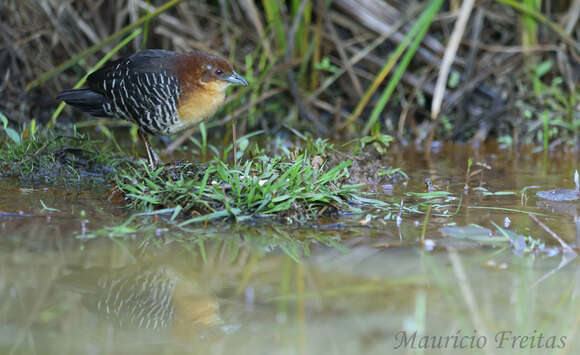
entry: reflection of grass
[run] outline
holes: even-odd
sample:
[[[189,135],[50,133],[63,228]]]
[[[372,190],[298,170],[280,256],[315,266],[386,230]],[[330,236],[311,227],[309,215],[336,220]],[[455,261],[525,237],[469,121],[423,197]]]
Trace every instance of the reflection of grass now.
[[[516,258],[506,249],[502,253],[488,249],[460,251],[453,263],[444,249],[434,253],[392,248],[378,252],[369,246],[353,247],[353,253],[344,256],[322,249],[309,263],[297,264],[274,248],[271,235],[279,236],[270,228],[234,225],[226,233],[191,234],[181,240],[151,237],[152,243],[140,243],[130,238],[112,243],[85,244],[85,250],[74,249],[69,252],[20,252],[18,258],[2,257],[0,261],[5,278],[16,294],[24,294],[31,289],[38,290],[33,297],[8,298],[6,304],[17,310],[29,310],[26,314],[48,332],[32,331],[30,337],[38,345],[49,336],[59,340],[63,329],[73,329],[88,318],[78,296],[62,290],[54,279],[74,270],[95,267],[111,268],[152,266],[169,267],[188,278],[185,282],[197,282],[200,293],[215,295],[220,303],[220,314],[226,322],[238,321],[241,313],[240,306],[248,303],[248,289],[255,308],[243,311],[244,321],[252,326],[279,327],[281,339],[289,339],[289,351],[297,352],[298,346],[294,341],[297,327],[303,325],[307,331],[316,331],[322,323],[326,334],[342,336],[345,330],[370,343],[371,349],[395,345],[394,334],[404,328],[410,334],[417,329],[419,336],[455,335],[458,331],[467,336],[481,336],[487,328],[489,335],[487,347],[493,347],[495,332],[509,330],[515,336],[537,336],[543,333],[545,343],[548,336],[567,336],[565,349],[574,351],[579,347],[576,337],[580,304],[574,289],[578,287],[573,267],[559,272],[536,287],[529,287],[554,264],[552,259],[533,257]],[[110,323],[89,322],[89,331],[74,333],[80,345],[90,343],[96,331]],[[291,230],[291,243],[313,233],[335,237],[340,233]],[[57,341],[52,345],[56,352],[64,353],[68,350],[66,341]],[[107,342],[118,340],[119,334],[112,329],[101,337]],[[17,352],[32,352],[30,344],[23,341]],[[303,323],[298,323],[304,308],[309,313]],[[182,351],[185,345],[176,343],[176,352]],[[265,339],[254,346],[270,346]],[[508,267],[504,268],[495,267],[488,260]],[[6,325],[21,324],[7,318]],[[134,342],[121,348],[135,349]]]
[[[191,254],[205,262],[211,262],[211,256],[216,254],[221,249],[225,249],[234,257],[250,248],[265,254],[281,252],[297,262],[310,255],[310,246],[322,244],[348,254],[348,248],[341,243],[341,232],[349,231],[353,233],[358,229],[340,231],[327,231],[308,228],[291,229],[279,224],[264,222],[258,227],[248,224],[230,224],[225,228],[214,226],[196,226],[180,227],[178,223],[169,218],[165,218],[163,214],[152,216],[145,214],[135,214],[120,224],[101,228],[78,236],[82,240],[87,241],[94,238],[107,237],[113,239],[117,245],[122,245],[128,250],[132,248],[137,236],[141,247],[150,249],[151,254],[155,254],[157,250],[162,250],[171,245],[187,248]]]
[[[444,308],[448,319],[453,319],[454,329],[474,329],[480,334],[490,333],[493,337],[500,332],[510,331],[512,336],[522,335],[535,338],[536,347],[538,347],[539,335],[543,335],[542,346],[546,346],[547,338],[554,337],[559,341],[560,337],[565,336],[566,349],[574,349],[578,346],[573,335],[577,330],[577,315],[579,304],[573,291],[578,284],[570,281],[574,271],[569,268],[565,271],[557,267],[546,273],[549,268],[555,265],[533,255],[516,258],[505,248],[499,251],[483,252],[473,255],[466,255],[450,250],[449,257],[453,266],[451,274],[447,260],[441,258],[441,254],[433,254],[423,253],[421,258],[432,284],[429,289],[438,289],[442,297],[431,297],[426,311],[432,314],[441,314]],[[495,304],[497,306],[491,311],[483,305]],[[551,277],[544,279],[551,272]]]

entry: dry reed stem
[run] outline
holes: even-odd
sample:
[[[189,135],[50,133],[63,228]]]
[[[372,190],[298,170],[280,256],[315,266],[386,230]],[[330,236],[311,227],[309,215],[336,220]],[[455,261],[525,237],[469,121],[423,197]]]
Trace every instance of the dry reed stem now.
[[[475,0],[464,0],[462,4],[456,24],[445,51],[443,58],[434,92],[431,110],[431,118],[436,119],[439,115],[442,102],[450,70],[462,37],[464,35],[467,22],[471,14]]]

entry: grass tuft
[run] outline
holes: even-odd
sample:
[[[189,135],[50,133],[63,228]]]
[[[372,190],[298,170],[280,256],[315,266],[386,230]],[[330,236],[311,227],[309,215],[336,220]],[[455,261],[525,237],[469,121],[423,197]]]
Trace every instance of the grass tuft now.
[[[217,158],[207,164],[184,163],[152,170],[143,162],[135,166],[131,166],[121,170],[116,177],[117,186],[130,202],[133,207],[144,209],[177,208],[193,218],[181,224],[186,224],[227,217],[232,217],[238,220],[251,217],[276,215],[284,218],[289,222],[303,222],[316,216],[333,211],[350,210],[351,206],[347,202],[359,185],[347,185],[342,181],[349,176],[348,169],[352,161],[345,161],[331,168],[320,164],[320,156],[311,157],[305,154],[301,154],[294,158],[261,156],[245,162],[242,166],[231,168]]]
[[[23,133],[13,132],[11,140],[5,139],[0,139],[0,176],[17,177],[22,180],[65,183],[70,182],[88,182],[96,180],[104,181],[114,172],[114,168],[119,162],[117,155],[111,150],[109,144],[105,144],[100,140],[90,139],[74,130],[70,133],[59,133],[55,130],[34,131],[27,129]],[[10,136],[10,131],[5,131],[6,135]]]

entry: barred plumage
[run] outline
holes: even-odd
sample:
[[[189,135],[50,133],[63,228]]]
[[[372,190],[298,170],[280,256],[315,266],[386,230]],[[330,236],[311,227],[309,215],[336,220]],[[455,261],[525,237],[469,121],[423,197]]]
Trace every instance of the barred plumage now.
[[[58,286],[83,294],[82,303],[89,310],[113,323],[116,327],[127,329],[135,328],[157,330],[170,329],[176,331],[181,329],[190,330],[198,326],[204,326],[211,327],[220,323],[219,310],[219,305],[216,299],[207,293],[197,281],[194,274],[181,272],[169,265],[132,265],[120,268],[107,270],[99,268],[82,270],[62,278],[58,281]]]
[[[164,135],[174,133],[201,122],[213,115],[225,99],[225,90],[231,84],[247,85],[246,81],[234,71],[231,65],[223,58],[199,51],[182,54],[164,50],[143,50],[126,58],[111,62],[87,77],[88,88],[62,91],[57,97],[70,105],[95,116],[119,117],[136,123],[140,129],[140,135],[146,146],[150,165],[156,166],[156,154],[150,149],[145,134]]]
[[[117,279],[110,277],[100,278],[98,286],[102,293],[96,297],[87,299],[86,306],[114,321],[120,327],[133,327],[155,329],[165,328],[172,323],[175,312],[173,301],[173,295],[177,280],[173,275],[165,269],[145,270],[138,273],[122,275]]]

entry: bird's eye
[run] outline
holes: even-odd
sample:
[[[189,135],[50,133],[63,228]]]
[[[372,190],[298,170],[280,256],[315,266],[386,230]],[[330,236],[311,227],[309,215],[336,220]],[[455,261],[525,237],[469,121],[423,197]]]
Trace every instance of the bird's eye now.
[[[223,74],[223,71],[222,70],[218,68],[217,70],[216,68],[215,74],[218,75],[218,76]]]

